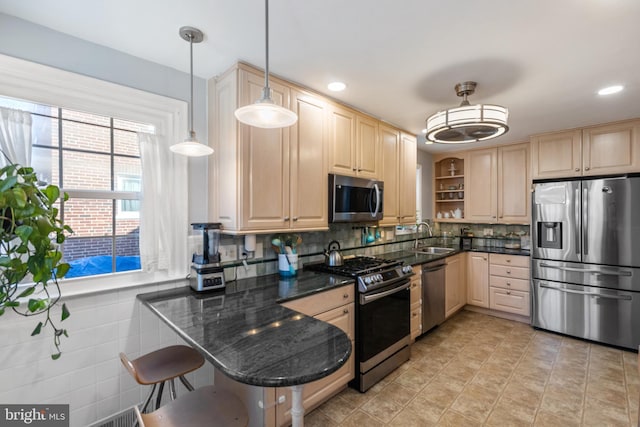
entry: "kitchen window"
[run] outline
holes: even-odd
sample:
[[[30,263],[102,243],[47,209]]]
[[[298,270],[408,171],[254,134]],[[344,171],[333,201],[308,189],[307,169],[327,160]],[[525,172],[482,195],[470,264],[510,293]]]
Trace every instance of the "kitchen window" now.
[[[56,184],[71,196],[61,209],[63,220],[75,230],[62,247],[64,259],[70,263],[87,264],[76,268],[82,275],[64,278],[63,295],[67,296],[142,285],[184,278],[189,268],[187,237],[189,226],[187,209],[162,209],[161,206],[188,207],[188,161],[184,157],[171,155],[169,146],[187,132],[187,102],[153,93],[166,91],[171,92],[172,88],[151,88],[145,91],[30,62],[0,54],[0,106],[28,111],[32,114],[31,164],[42,182]]]
[[[154,133],[153,126],[94,114],[0,97],[0,106],[28,111],[32,113],[32,165],[43,185],[53,184],[58,186],[71,197],[60,206],[61,219],[74,230],[62,246],[63,259],[71,265],[67,278],[88,276],[140,269],[140,251],[139,244],[141,184],[141,166],[137,132]]]

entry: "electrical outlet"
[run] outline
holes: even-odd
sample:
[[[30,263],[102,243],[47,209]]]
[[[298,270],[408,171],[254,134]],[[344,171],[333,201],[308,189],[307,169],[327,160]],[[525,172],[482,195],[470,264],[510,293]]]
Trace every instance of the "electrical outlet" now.
[[[235,245],[221,245],[219,248],[220,255],[221,259],[221,261],[233,261],[238,259],[238,253],[237,246]]]
[[[263,258],[264,254],[263,253],[263,243],[257,241],[256,246],[254,253],[254,258]]]
[[[493,236],[493,229],[489,228],[485,228],[484,230],[483,228],[483,235],[486,236]]]

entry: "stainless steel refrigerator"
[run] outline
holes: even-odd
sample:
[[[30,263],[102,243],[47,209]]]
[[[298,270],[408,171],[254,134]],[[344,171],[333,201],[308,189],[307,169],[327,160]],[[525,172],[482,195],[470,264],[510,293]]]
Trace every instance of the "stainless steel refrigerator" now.
[[[637,349],[640,344],[640,177],[624,177],[547,182],[535,182],[532,200],[532,326],[626,348]]]

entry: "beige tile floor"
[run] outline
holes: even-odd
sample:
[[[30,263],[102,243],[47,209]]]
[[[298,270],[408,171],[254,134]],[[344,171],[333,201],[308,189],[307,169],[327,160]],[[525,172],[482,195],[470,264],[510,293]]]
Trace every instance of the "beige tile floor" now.
[[[412,347],[412,359],[364,394],[348,388],[305,416],[306,427],[353,426],[363,427],[386,426],[580,426],[637,426],[640,382],[636,354],[532,329],[529,325],[463,310],[433,331],[417,340]]]

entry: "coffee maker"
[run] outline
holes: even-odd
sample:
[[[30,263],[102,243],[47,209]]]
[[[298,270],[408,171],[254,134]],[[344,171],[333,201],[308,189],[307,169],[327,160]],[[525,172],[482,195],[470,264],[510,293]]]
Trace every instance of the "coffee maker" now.
[[[193,223],[192,226],[194,230],[202,232],[202,250],[199,249],[193,254],[190,278],[190,284],[191,288],[198,292],[219,289],[223,289],[225,284],[223,268],[220,264],[220,255],[218,251],[219,245],[219,235],[221,223]]]

